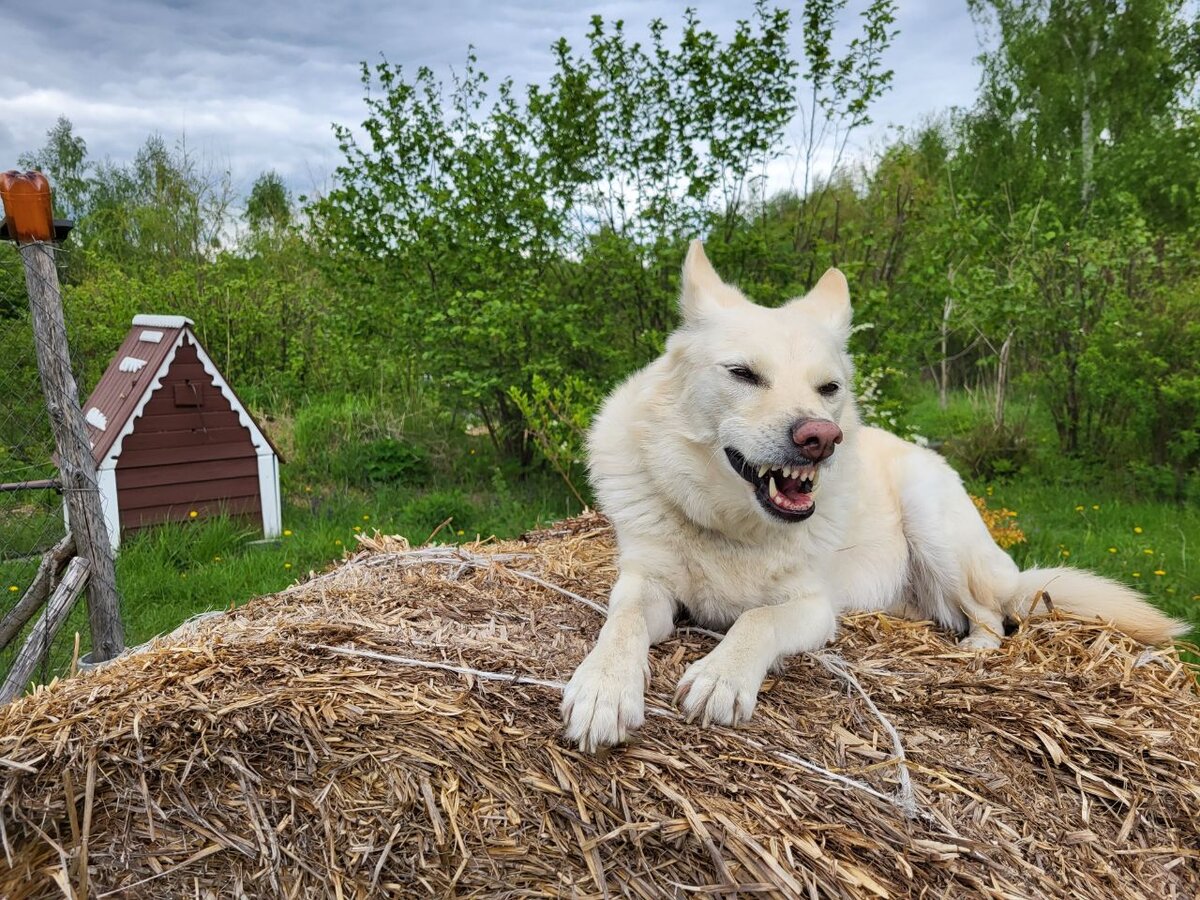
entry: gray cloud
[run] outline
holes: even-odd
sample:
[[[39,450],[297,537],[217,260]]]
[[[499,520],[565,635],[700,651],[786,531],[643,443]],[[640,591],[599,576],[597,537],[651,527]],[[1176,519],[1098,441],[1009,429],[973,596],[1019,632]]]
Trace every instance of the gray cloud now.
[[[0,71],[0,169],[14,164],[19,153],[39,147],[58,114],[70,117],[94,159],[126,160],[154,130],[173,140],[181,138],[213,167],[228,168],[241,191],[264,169],[276,168],[299,193],[324,188],[340,158],[330,129],[333,122],[357,126],[364,114],[358,62],[386,57],[409,68],[425,64],[444,74],[464,63],[468,45],[475,45],[481,70],[522,83],[543,80],[551,70],[550,44],[561,35],[582,45],[591,13],[626,20],[632,33],[641,33],[651,17],[662,16],[672,27],[679,22],[684,4],[616,0],[584,6],[541,0],[499,3],[471,0],[375,4],[359,0],[340,4],[231,0],[90,2],[63,0],[20,22],[6,21],[8,58]],[[907,125],[948,106],[969,104],[978,80],[972,61],[977,52],[975,32],[964,4],[919,0],[904,3],[897,24],[902,32],[887,61],[896,70],[894,88],[876,110],[877,124],[859,145],[865,147],[890,125]],[[698,2],[700,21],[721,33],[730,33],[736,18],[750,14],[749,4]],[[772,182],[786,178],[792,164],[773,166]]]

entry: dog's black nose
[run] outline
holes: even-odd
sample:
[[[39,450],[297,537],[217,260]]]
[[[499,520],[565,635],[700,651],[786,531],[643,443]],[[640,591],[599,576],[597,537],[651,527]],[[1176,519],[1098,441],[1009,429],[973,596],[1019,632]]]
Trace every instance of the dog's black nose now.
[[[843,434],[839,426],[831,420],[807,418],[801,418],[794,423],[791,430],[792,440],[802,453],[809,459],[816,462],[826,459],[833,454],[835,446],[843,440]]]

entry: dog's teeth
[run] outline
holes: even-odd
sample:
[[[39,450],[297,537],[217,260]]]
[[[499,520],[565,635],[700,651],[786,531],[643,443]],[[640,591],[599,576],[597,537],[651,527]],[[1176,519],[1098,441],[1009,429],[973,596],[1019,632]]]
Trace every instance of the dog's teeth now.
[[[763,465],[758,468],[757,474],[760,478],[764,476],[768,470],[769,467],[767,465]]]
[[[813,468],[809,477],[812,485],[815,488],[817,482],[818,474],[818,469]]]
[[[778,492],[775,482],[774,477],[771,477],[769,484],[769,496],[772,500],[777,496]]]
[[[782,470],[784,477],[793,478],[794,476],[794,471],[791,467],[786,467]]]

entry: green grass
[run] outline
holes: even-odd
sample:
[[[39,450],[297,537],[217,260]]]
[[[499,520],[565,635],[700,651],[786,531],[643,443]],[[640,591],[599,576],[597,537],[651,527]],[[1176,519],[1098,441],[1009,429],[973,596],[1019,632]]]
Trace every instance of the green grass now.
[[[1125,497],[1096,483],[1084,485],[1017,478],[982,488],[989,504],[1014,510],[1027,540],[1009,550],[1021,566],[1068,564],[1089,569],[1126,583],[1145,593],[1158,607],[1192,624],[1191,642],[1198,641],[1200,633],[1200,510],[1170,503]]]

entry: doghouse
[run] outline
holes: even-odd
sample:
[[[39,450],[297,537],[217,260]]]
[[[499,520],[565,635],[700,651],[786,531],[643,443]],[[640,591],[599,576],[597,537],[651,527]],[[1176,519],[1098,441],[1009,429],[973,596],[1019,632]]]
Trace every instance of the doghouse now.
[[[281,527],[279,454],[219,371],[191,329],[194,323],[183,316],[137,315],[123,343],[83,407],[98,471],[102,502],[113,548],[118,547],[121,533],[164,522],[181,521],[218,513],[260,521],[265,537],[277,537]]]

